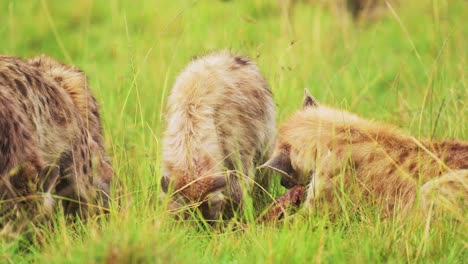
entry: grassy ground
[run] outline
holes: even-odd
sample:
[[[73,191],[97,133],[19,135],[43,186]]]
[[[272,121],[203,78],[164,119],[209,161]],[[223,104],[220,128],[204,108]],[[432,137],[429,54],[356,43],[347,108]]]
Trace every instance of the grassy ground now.
[[[100,1],[92,0],[70,1],[23,1],[1,0],[0,53],[25,57],[45,53],[82,68],[89,76],[93,91],[101,105],[106,147],[111,155],[117,176],[114,182],[112,208],[108,218],[66,225],[63,218],[56,219],[54,231],[43,230],[40,243],[29,243],[21,239],[0,241],[0,262],[9,263],[34,262],[43,263],[117,263],[140,262],[239,263],[376,262],[465,263],[468,258],[467,225],[465,221],[453,221],[450,216],[428,218],[414,217],[406,221],[382,219],[370,208],[360,216],[344,215],[333,221],[319,215],[298,218],[287,224],[276,226],[259,225],[248,221],[238,228],[222,231],[201,231],[191,223],[174,223],[158,203],[160,164],[160,140],[164,123],[162,113],[166,97],[176,76],[193,56],[220,49],[230,49],[247,55],[256,60],[273,90],[280,122],[300,106],[303,88],[307,87],[321,102],[338,107],[343,107],[369,118],[390,122],[417,136],[441,138],[452,137],[468,139],[467,118],[467,26],[468,4],[462,0],[423,0],[407,1],[379,21],[357,25],[344,15],[338,16],[326,9],[300,3],[296,6],[291,25],[287,26],[274,0],[232,1],[184,0],[162,1]]]

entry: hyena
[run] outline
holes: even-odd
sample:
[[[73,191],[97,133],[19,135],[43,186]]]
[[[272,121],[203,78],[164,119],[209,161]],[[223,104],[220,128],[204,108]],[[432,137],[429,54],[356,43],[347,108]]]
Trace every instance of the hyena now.
[[[254,177],[256,167],[264,162],[269,155],[271,147],[274,142],[275,126],[275,107],[272,97],[272,92],[255,64],[247,58],[225,51],[215,53],[193,60],[178,77],[169,97],[167,107],[167,125],[163,141],[163,168],[162,187],[166,193],[170,184],[174,191],[171,209],[175,210],[185,205],[199,206],[204,217],[208,220],[231,217],[233,212],[241,206],[244,191],[252,191],[255,195],[262,196],[261,188],[268,188],[269,177],[264,177],[260,174]],[[256,197],[255,201],[261,201],[262,197]]]
[[[400,2],[397,0],[347,0],[346,2],[347,8],[352,15],[355,20],[367,19],[368,20],[374,20],[382,17],[387,10],[388,6],[392,7],[393,6],[397,6]]]
[[[288,24],[290,24],[294,14],[295,5],[300,2],[305,2],[311,5],[318,6],[329,9],[334,13],[341,16],[345,13],[349,13],[354,20],[375,20],[381,18],[387,10],[387,6],[397,6],[400,2],[397,0],[301,0],[277,0],[277,2],[281,12],[281,16],[285,19]]]
[[[11,211],[7,208],[14,208],[18,211],[27,211],[34,207],[50,214],[56,204],[54,197],[63,196],[62,203],[65,212],[72,214],[79,213],[87,216],[96,206],[90,206],[99,200],[104,208],[108,206],[109,185],[112,177],[112,170],[109,159],[103,147],[100,117],[96,101],[90,92],[85,74],[76,67],[67,66],[43,55],[26,61],[17,57],[0,56],[0,194],[2,209],[0,213],[1,221],[0,225],[4,225],[8,219],[7,212],[13,217],[15,210]],[[28,212],[33,215],[38,212]]]
[[[318,201],[331,201],[343,186],[351,193],[382,207],[384,213],[390,213],[400,208],[404,210],[411,208],[419,192],[423,202],[432,201],[431,190],[446,192],[457,191],[465,201],[468,196],[468,142],[457,140],[432,141],[423,139],[418,140],[389,125],[369,121],[349,112],[320,105],[306,90],[303,108],[280,126],[278,138],[274,153],[269,161],[264,165],[277,171],[282,175],[281,184],[289,189],[295,186],[308,186],[305,200],[306,206],[312,207]]]

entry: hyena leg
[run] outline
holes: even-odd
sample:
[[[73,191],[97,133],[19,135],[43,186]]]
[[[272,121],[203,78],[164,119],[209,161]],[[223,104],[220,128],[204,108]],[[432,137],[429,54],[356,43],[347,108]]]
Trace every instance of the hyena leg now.
[[[2,210],[8,207],[4,205],[9,203],[16,204],[24,204],[24,208],[29,207],[28,204],[33,204],[24,198],[24,197],[35,194],[37,189],[36,187],[38,172],[29,162],[25,162],[20,165],[16,166],[9,171],[3,175],[1,175],[0,186],[0,199],[5,200],[1,202]]]
[[[333,196],[333,185],[332,181],[340,172],[340,167],[344,166],[344,158],[340,159],[331,152],[329,150],[328,153],[319,163],[318,161],[315,171],[310,172],[311,174],[310,178],[310,182],[307,187],[307,191],[306,196],[304,202],[304,206],[309,209],[315,207],[318,199],[327,201],[331,201]]]
[[[254,208],[256,211],[260,211],[265,208],[268,203],[272,201],[269,192],[271,181],[271,172],[265,170],[261,171],[257,171],[253,161],[249,159],[249,162],[243,162],[243,173],[238,173],[238,170],[229,171],[227,178],[227,185],[225,193],[226,195],[226,204],[224,212],[226,216],[225,218],[230,218],[235,214],[241,214],[244,204],[244,192],[251,194]],[[258,158],[261,155],[257,155]]]
[[[75,186],[76,186],[76,174],[74,156],[72,150],[67,150],[61,153],[58,164],[60,171],[60,176],[59,181],[55,189],[55,192],[57,196],[63,197],[62,201],[62,205],[65,213],[70,214],[77,212],[80,206],[76,202],[78,201],[78,197]]]
[[[1,107],[0,112],[0,198],[9,202],[2,201],[0,207],[0,217],[3,218],[5,213],[10,214],[17,218],[15,210],[25,216],[34,215],[33,210],[38,203],[38,200],[28,199],[21,198],[36,193],[39,172],[41,171],[44,164],[39,154],[32,130],[26,126],[28,120],[20,110],[22,108],[14,101],[5,96],[0,88],[0,103]]]
[[[61,153],[58,164],[60,168],[60,177],[59,182],[56,188],[56,194],[65,198],[62,203],[66,214],[78,214],[85,217],[91,214],[94,214],[94,210],[90,209],[97,209],[96,203],[97,199],[97,194],[95,186],[93,186],[92,163],[90,157],[90,151],[86,148],[87,144],[72,144],[73,147]]]
[[[1,175],[0,184],[0,236],[14,235],[22,231],[22,230],[36,219],[39,214],[39,205],[38,200],[32,200],[31,198],[35,193],[35,178],[37,178],[37,170],[28,163],[24,163],[17,166],[6,173]]]
[[[223,218],[228,219],[232,218],[236,214],[240,214],[243,206],[243,190],[241,184],[240,176],[233,171],[227,173],[227,183],[226,188],[224,191],[225,196],[224,199],[224,203]]]
[[[456,171],[449,172],[440,177],[430,181],[421,186],[420,192],[421,204],[423,211],[428,211],[431,207],[435,206],[441,209],[445,209],[448,211],[458,211],[464,208],[468,208],[468,170],[454,170]]]
[[[254,176],[255,182],[252,188],[252,194],[253,204],[256,211],[259,212],[266,208],[267,205],[271,204],[274,200],[270,193],[270,189],[272,180],[272,175],[273,175],[272,171],[263,169],[261,170],[255,170],[255,178]],[[267,162],[267,158],[258,164],[258,166]]]
[[[304,202],[304,207],[310,209],[314,208],[316,206],[318,199],[322,200],[331,201],[333,194],[333,184],[329,181],[332,177],[324,167],[320,168],[322,169],[318,169],[314,172],[312,172],[311,180],[307,187],[307,190]]]

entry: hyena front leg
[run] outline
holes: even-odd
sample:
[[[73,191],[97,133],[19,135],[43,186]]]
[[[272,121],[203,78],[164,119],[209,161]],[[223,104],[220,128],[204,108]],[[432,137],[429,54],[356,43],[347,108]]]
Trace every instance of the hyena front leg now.
[[[94,205],[97,200],[97,191],[93,183],[92,167],[93,167],[89,148],[87,148],[88,144],[81,144],[83,140],[78,140],[78,142],[72,145],[72,147],[61,154],[58,164],[60,169],[60,179],[57,185],[56,190],[57,195],[65,198],[62,203],[67,214],[78,214],[85,217],[93,213],[91,209],[96,207]],[[93,203],[93,207],[89,205]]]
[[[428,212],[430,208],[435,206],[439,209],[455,212],[458,211],[462,211],[468,207],[468,170],[456,170],[447,173],[438,178],[429,181],[420,187],[420,192],[421,206],[424,212]]]
[[[228,177],[226,193],[226,208],[224,211],[228,218],[237,213],[241,213],[245,202],[244,194],[248,194],[251,195],[254,209],[258,212],[262,210],[270,203],[272,198],[269,192],[271,181],[271,171],[263,170],[258,170],[256,169],[259,164],[263,164],[265,158],[262,154],[257,154],[255,159],[250,159],[243,163],[243,172],[241,173],[237,170],[233,170],[229,172]]]
[[[30,216],[37,215],[37,205],[41,205],[39,201],[34,199],[24,199],[24,197],[34,195],[37,191],[37,186],[44,163],[39,154],[36,140],[32,132],[32,128],[27,127],[27,117],[20,110],[21,108],[17,102],[11,99],[11,95],[3,94],[0,84],[0,172],[0,200],[5,200],[0,202],[0,216],[3,220],[0,224],[0,228],[12,217],[11,221],[17,219],[18,215],[24,216],[25,219]]]
[[[324,187],[322,183],[322,180],[320,176],[320,172],[319,171],[315,171],[314,173],[313,171],[313,175],[309,184],[307,187],[306,197],[305,199],[304,206],[309,209],[314,208],[315,206],[315,201],[319,198],[323,191]]]
[[[62,205],[65,213],[69,214],[77,212],[80,207],[78,203],[79,199],[78,193],[76,189],[77,181],[77,169],[75,163],[74,155],[72,150],[63,151],[59,158],[58,163],[59,168],[60,172],[59,175],[60,175],[58,183],[55,189],[56,196],[62,197]]]
[[[327,155],[324,156],[320,161],[316,163],[315,169],[310,172],[311,174],[310,181],[307,188],[306,198],[304,204],[308,209],[315,207],[317,199],[331,199],[333,186],[332,179],[340,173],[340,168],[344,163],[344,159],[340,159],[335,156],[331,151],[327,151]]]
[[[257,172],[255,176],[255,183],[253,187],[252,194],[253,204],[256,211],[259,212],[266,208],[267,205],[271,203],[274,199],[272,197],[270,193],[271,180],[272,176],[272,171],[262,170]]]
[[[229,171],[227,175],[227,182],[225,191],[224,189],[225,198],[224,196],[223,206],[224,210],[223,211],[223,219],[230,219],[235,215],[240,213],[243,205],[243,190],[241,182],[241,175],[236,171]]]
[[[257,170],[256,168],[255,173],[255,182],[252,189],[252,196],[254,207],[257,212],[260,212],[265,209],[267,205],[271,203],[274,199],[269,192],[270,192],[271,182],[273,171],[261,169]],[[256,167],[268,161],[266,157],[261,161],[263,162],[258,163]]]

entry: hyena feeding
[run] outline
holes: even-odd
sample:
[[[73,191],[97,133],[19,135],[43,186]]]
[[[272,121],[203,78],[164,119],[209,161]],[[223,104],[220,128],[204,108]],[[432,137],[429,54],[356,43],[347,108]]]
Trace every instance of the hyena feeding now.
[[[465,206],[468,196],[468,142],[453,140],[434,141],[426,140],[418,140],[389,125],[369,121],[348,112],[320,105],[307,92],[302,109],[280,126],[276,147],[271,159],[264,165],[279,172],[282,176],[281,184],[289,189],[295,186],[307,186],[305,206],[312,207],[320,200],[333,207],[333,203],[344,189],[354,205],[362,201],[369,201],[383,209],[384,214],[391,213],[398,209],[410,209],[420,192],[423,206],[435,200],[438,195],[449,194],[449,200],[462,202]]]
[[[264,177],[255,173],[256,166],[262,164],[262,160],[270,154],[270,147],[273,143],[275,130],[275,107],[269,87],[255,64],[244,57],[232,55],[228,52],[218,52],[196,59],[190,63],[177,79],[168,100],[167,111],[167,125],[163,142],[163,153],[164,157],[162,185],[164,191],[173,190],[170,208],[176,210],[189,206],[199,207],[205,219],[211,220],[230,217],[242,205],[243,193],[251,191],[257,196],[254,200],[260,202],[261,188],[268,188],[269,177]]]
[[[16,217],[17,212],[26,212],[31,216],[38,216],[37,210],[50,214],[58,203],[53,197],[62,196],[61,202],[65,211],[71,213],[89,214],[98,200],[102,200],[102,206],[107,207],[108,196],[112,170],[109,159],[106,154],[102,142],[100,118],[97,104],[90,92],[85,74],[77,68],[65,65],[45,56],[36,57],[27,61],[14,57],[0,56],[0,192],[1,200],[0,225],[5,225],[10,217]]]

